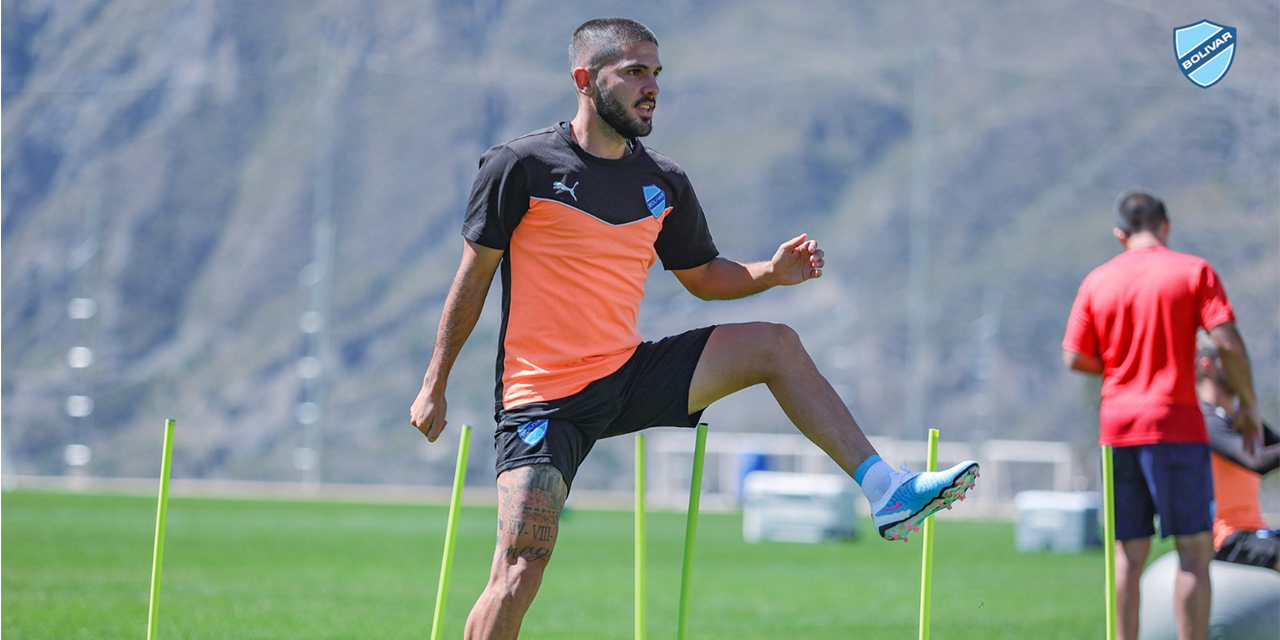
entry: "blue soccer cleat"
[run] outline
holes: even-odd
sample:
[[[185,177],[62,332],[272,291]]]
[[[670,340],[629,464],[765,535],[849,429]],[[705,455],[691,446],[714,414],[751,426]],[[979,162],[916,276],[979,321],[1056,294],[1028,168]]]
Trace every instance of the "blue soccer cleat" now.
[[[913,472],[903,466],[903,471],[891,471],[889,488],[881,499],[871,505],[874,523],[882,537],[889,540],[907,540],[908,533],[920,530],[921,523],[929,516],[943,508],[950,509],[953,502],[964,499],[967,491],[974,486],[975,479],[979,476],[979,465],[973,461],[965,461],[946,470],[934,472]]]

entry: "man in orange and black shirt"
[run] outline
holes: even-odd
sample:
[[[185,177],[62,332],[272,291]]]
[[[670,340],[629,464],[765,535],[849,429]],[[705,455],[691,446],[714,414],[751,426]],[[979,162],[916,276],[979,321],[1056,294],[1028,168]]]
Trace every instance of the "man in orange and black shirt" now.
[[[575,31],[569,53],[579,111],[573,119],[494,147],[482,157],[463,228],[463,257],[443,311],[432,358],[409,417],[432,442],[445,427],[445,388],[453,362],[474,326],[495,273],[501,272],[503,295],[496,382],[498,535],[490,579],[467,620],[467,638],[513,638],[536,593],[558,537],[560,512],[577,470],[597,440],[660,425],[692,427],[710,403],[753,384],[766,384],[792,422],[858,482],[871,505],[873,519],[883,538],[904,540],[930,514],[962,498],[977,476],[977,463],[967,462],[937,473],[896,472],[880,458],[790,327],[760,322],[699,328],[655,342],[643,342],[636,325],[649,268],[659,259],[693,295],[703,299],[739,298],[822,276],[823,252],[804,234],[783,243],[769,261],[744,263],[719,256],[694,189],[677,164],[639,142],[651,131],[661,68],[656,37],[645,26],[627,19],[590,20]]]
[[[1234,427],[1238,405],[1237,396],[1224,374],[1217,346],[1202,334],[1197,355],[1197,390],[1212,449],[1211,458],[1215,510],[1213,533],[1217,560],[1263,567],[1280,571],[1280,530],[1269,527],[1263,519],[1259,495],[1262,477],[1280,467],[1280,438],[1270,426],[1263,423],[1263,440],[1261,448],[1245,448],[1243,436]]]

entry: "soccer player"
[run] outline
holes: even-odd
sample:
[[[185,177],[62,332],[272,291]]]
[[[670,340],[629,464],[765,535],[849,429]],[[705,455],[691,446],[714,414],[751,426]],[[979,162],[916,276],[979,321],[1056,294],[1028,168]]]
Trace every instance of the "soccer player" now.
[[[1216,509],[1213,527],[1215,558],[1219,560],[1280,570],[1280,530],[1268,527],[1262,516],[1259,494],[1262,476],[1280,467],[1280,437],[1263,422],[1263,449],[1255,451],[1245,449],[1242,435],[1234,429],[1234,420],[1237,409],[1237,395],[1229,385],[1223,370],[1217,347],[1202,334],[1197,360],[1197,391],[1210,438],[1213,485]]]
[[[1146,191],[1124,192],[1117,203],[1118,225],[1113,232],[1125,251],[1091,272],[1082,283],[1072,308],[1062,346],[1065,365],[1074,370],[1103,377],[1100,412],[1100,443],[1114,447],[1118,621],[1120,639],[1137,640],[1139,613],[1139,584],[1154,532],[1153,519],[1158,513],[1162,537],[1174,536],[1180,563],[1175,589],[1175,612],[1180,639],[1205,638],[1208,633],[1210,594],[1208,565],[1213,556],[1209,441],[1195,392],[1196,334],[1203,326],[1220,350],[1224,375],[1240,399],[1236,427],[1249,447],[1258,436],[1258,420],[1249,361],[1228,300],[1217,274],[1204,259],[1167,249],[1170,224],[1163,202]]]
[[[492,277],[500,271],[503,290],[496,382],[498,535],[490,579],[466,621],[467,638],[513,638],[535,595],[556,543],[562,507],[577,470],[596,440],[660,425],[692,427],[710,403],[746,387],[765,383],[793,423],[860,484],[881,536],[902,540],[930,514],[963,497],[979,472],[975,462],[932,473],[898,472],[882,461],[829,383],[822,377],[791,327],[761,322],[704,327],[654,342],[643,342],[636,325],[649,267],[658,259],[693,295],[706,300],[742,298],[781,285],[794,285],[822,276],[823,252],[804,234],[783,242],[770,260],[747,263],[720,257],[690,180],[675,162],[639,142],[651,132],[661,69],[656,36],[642,24],[626,19],[598,19],[582,24],[573,35],[568,55],[578,108],[574,118],[494,147],[483,155],[463,226],[463,257],[443,310],[431,361],[411,411],[411,422],[434,442],[446,425],[446,385],[451,367],[480,314]]]

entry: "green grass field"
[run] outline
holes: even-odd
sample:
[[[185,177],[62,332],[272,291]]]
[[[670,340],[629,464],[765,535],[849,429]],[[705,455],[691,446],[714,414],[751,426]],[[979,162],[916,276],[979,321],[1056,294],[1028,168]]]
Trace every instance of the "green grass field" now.
[[[402,505],[174,498],[169,504],[159,630],[161,638],[423,638],[428,637],[448,508]],[[694,638],[880,638],[917,636],[921,542],[891,543],[872,537],[869,520],[856,542],[812,545],[744,543],[739,514],[705,514],[700,518],[689,632]],[[50,493],[15,492],[3,494],[2,627],[6,638],[136,638],[145,636],[156,504],[154,498]],[[1013,524],[946,520],[938,521],[934,566],[932,638],[1088,638],[1103,635],[1103,558],[1101,550],[1077,555],[1019,554],[1013,548]],[[631,512],[571,510],[564,521],[556,554],[537,601],[524,623],[522,638],[628,638],[633,636],[633,528]],[[649,514],[649,638],[675,637],[684,522],[683,513]],[[444,637],[459,638],[466,614],[485,581],[492,552],[495,510],[467,507],[462,511]]]

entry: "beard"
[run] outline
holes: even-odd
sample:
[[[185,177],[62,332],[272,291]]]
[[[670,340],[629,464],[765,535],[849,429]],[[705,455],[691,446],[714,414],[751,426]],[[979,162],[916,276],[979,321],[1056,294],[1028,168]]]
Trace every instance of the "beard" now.
[[[616,96],[597,83],[595,95],[593,99],[596,110],[601,119],[625,139],[632,139],[646,136],[652,131],[652,123],[639,120]]]

